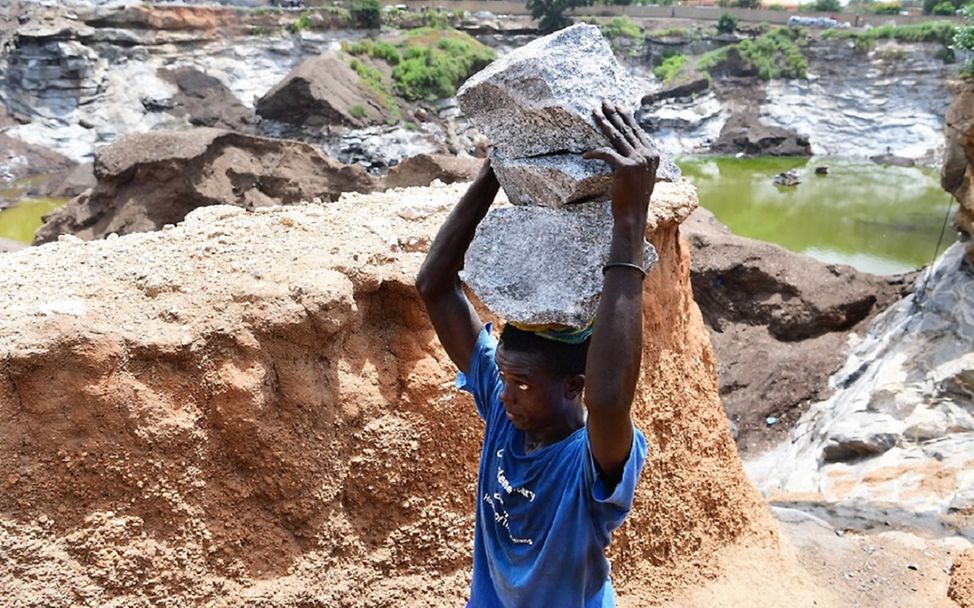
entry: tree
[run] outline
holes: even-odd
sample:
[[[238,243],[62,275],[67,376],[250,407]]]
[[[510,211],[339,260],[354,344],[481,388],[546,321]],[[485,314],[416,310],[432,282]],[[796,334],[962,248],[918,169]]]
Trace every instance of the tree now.
[[[736,17],[729,13],[722,13],[719,19],[717,27],[718,32],[724,34],[730,34],[735,32],[737,27],[738,22]]]
[[[736,8],[749,9],[755,9],[759,8],[760,4],[760,0],[735,0],[734,5]]]
[[[832,13],[839,12],[843,9],[840,0],[815,0],[815,10],[821,12],[828,12]]]
[[[572,19],[564,14],[565,11],[571,9],[592,4],[592,0],[527,0],[526,6],[531,12],[532,18],[538,21],[541,32],[546,34],[563,28],[572,24]]]
[[[350,15],[354,23],[362,27],[370,29],[379,29],[381,22],[381,7],[380,0],[352,0],[349,9]]]

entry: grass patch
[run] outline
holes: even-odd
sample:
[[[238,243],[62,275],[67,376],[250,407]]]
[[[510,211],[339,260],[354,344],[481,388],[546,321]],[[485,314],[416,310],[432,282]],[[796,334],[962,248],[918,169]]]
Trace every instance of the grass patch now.
[[[399,51],[395,46],[388,42],[367,39],[354,43],[342,42],[341,46],[342,50],[354,56],[360,56],[364,55],[373,58],[381,59],[392,66],[398,65],[401,60],[401,56]]]
[[[455,30],[424,27],[408,33],[402,49],[402,60],[394,69],[392,75],[396,91],[408,100],[432,100],[455,95],[457,88],[471,75],[491,62],[495,56],[494,52],[467,34]]]
[[[599,24],[599,28],[604,37],[608,39],[624,38],[635,39],[641,38],[643,35],[642,29],[627,16],[620,16],[614,18],[603,24]]]
[[[931,21],[922,23],[896,26],[887,24],[861,31],[855,31],[831,29],[823,33],[823,38],[835,38],[871,41],[882,39],[891,39],[903,42],[940,42],[946,46],[950,45],[953,41],[957,28],[952,22],[942,21]]]
[[[808,63],[798,43],[805,37],[802,31],[791,28],[777,28],[753,40],[744,40],[736,44],[723,47],[702,55],[697,65],[698,69],[709,73],[731,59],[739,58],[745,69],[753,69],[761,79],[768,80],[782,78],[804,78],[807,74]]]
[[[676,38],[687,40],[696,40],[701,38],[701,37],[698,31],[687,28],[673,27],[675,28],[669,28],[651,31],[646,33],[646,37],[653,39]]]
[[[684,65],[687,58],[681,54],[677,54],[666,58],[661,65],[655,68],[654,73],[659,80],[666,84],[672,80]]]
[[[399,118],[400,114],[398,107],[393,96],[384,82],[381,72],[377,69],[364,63],[358,59],[353,59],[349,65],[359,76],[363,85],[377,97],[387,108],[391,116]]]
[[[367,113],[364,107],[359,104],[357,104],[350,107],[349,112],[351,116],[357,119],[362,119],[366,117]]]
[[[311,19],[306,15],[300,15],[295,21],[288,25],[288,29],[291,33],[296,34],[311,28]]]

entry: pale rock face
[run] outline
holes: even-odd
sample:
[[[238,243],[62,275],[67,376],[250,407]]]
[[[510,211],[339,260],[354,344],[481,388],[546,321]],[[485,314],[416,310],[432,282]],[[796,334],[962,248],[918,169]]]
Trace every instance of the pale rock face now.
[[[516,205],[537,205],[554,208],[559,207],[566,201],[586,200],[591,201],[608,200],[611,184],[611,171],[604,162],[597,160],[585,160],[576,154],[562,154],[524,158],[506,158],[495,151],[491,156],[491,164],[503,189],[512,203]]]
[[[773,504],[799,506],[847,527],[866,528],[885,522],[939,534],[958,534],[974,538],[974,401],[971,379],[974,375],[974,270],[963,258],[968,243],[962,240],[952,246],[919,277],[915,292],[877,317],[844,366],[831,380],[836,391],[829,399],[812,405],[792,431],[792,438],[748,465],[753,480]]]

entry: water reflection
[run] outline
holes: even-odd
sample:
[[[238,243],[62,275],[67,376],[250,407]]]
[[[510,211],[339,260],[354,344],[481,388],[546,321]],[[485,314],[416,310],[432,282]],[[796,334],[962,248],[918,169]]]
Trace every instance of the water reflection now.
[[[914,269],[931,262],[950,196],[939,186],[939,175],[935,170],[917,167],[883,167],[865,160],[828,158],[759,158],[700,157],[680,159],[679,165],[698,190],[701,205],[709,209],[736,234],[775,243],[795,252],[806,254],[826,262],[849,264],[861,270],[878,274],[890,274]],[[782,187],[771,183],[775,174],[794,169],[803,182],[795,187]],[[956,237],[949,227],[940,251]],[[829,166],[828,176],[815,175],[815,166]]]

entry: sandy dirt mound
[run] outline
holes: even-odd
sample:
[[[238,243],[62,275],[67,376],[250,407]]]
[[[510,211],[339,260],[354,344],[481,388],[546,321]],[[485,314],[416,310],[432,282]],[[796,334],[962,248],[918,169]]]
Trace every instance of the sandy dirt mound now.
[[[475,474],[482,431],[469,398],[453,389],[454,372],[433,334],[411,282],[432,236],[464,186],[345,196],[334,204],[267,208],[251,211],[223,206],[198,209],[179,228],[85,243],[72,237],[0,258],[0,309],[0,483],[0,597],[23,606],[437,606],[462,604],[468,590]],[[751,556],[753,569],[786,557],[777,552],[777,533],[764,505],[742,471],[717,395],[713,355],[690,288],[688,252],[676,225],[696,204],[690,187],[659,183],[652,238],[662,260],[646,283],[646,348],[635,416],[651,445],[633,514],[610,548],[623,605],[739,605],[686,598],[686,590],[728,579],[726,553]],[[770,597],[801,605],[791,579],[741,585],[748,606],[768,606]]]

